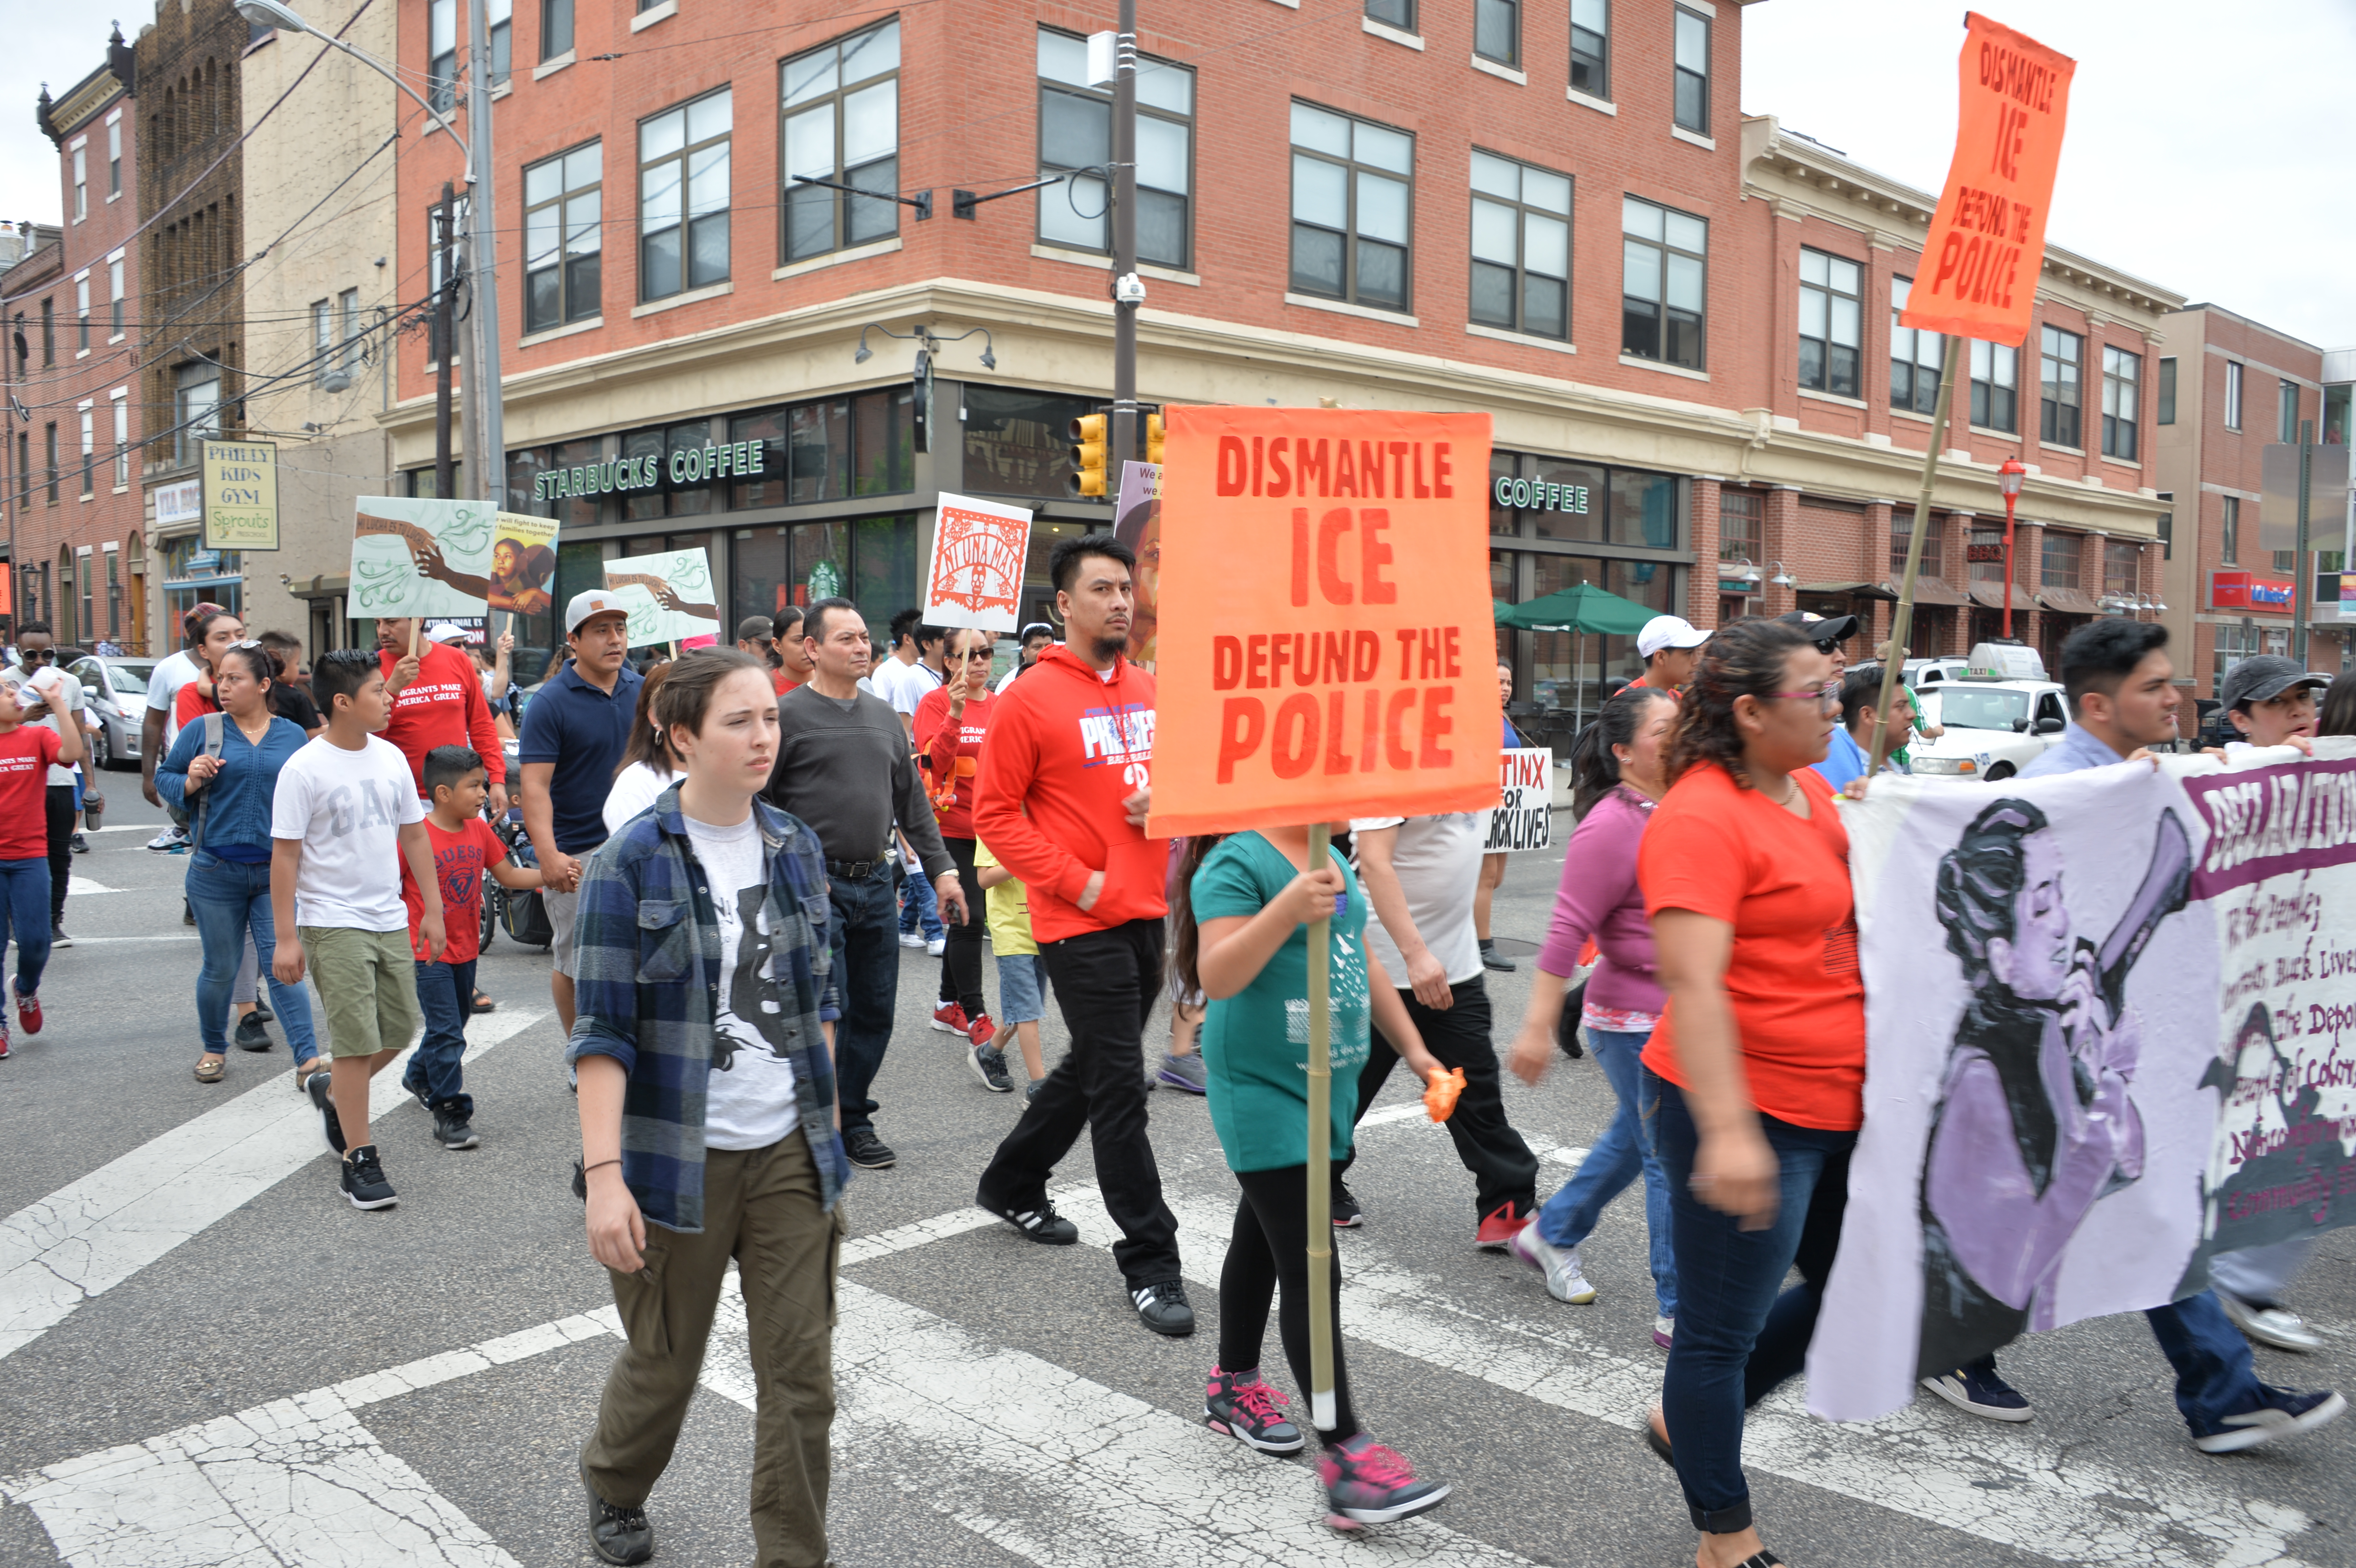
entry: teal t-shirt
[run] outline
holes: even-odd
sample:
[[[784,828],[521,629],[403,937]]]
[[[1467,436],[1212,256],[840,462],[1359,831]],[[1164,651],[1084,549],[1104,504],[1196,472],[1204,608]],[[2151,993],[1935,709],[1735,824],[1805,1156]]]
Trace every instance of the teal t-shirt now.
[[[1298,925],[1251,984],[1232,998],[1210,1000],[1199,1040],[1206,1074],[1208,1112],[1232,1171],[1252,1171],[1304,1166],[1308,1157],[1308,1027],[1307,967],[1309,927]],[[1369,1053],[1369,989],[1363,936],[1367,909],[1357,879],[1344,856],[1331,854],[1345,882],[1343,907],[1329,923],[1331,1154],[1337,1158],[1351,1150],[1358,1074]],[[1197,921],[1257,914],[1299,873],[1287,858],[1256,831],[1232,835],[1207,857],[1191,884],[1192,908]]]

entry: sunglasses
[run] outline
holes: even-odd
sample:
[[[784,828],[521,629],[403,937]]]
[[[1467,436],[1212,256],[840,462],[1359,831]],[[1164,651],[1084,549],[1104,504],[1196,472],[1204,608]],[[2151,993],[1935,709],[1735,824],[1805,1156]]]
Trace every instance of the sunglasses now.
[[[1837,679],[1827,681],[1821,686],[1795,691],[1774,692],[1764,694],[1768,699],[1796,700],[1815,699],[1821,709],[1828,710],[1838,709],[1844,682]]]
[[[944,655],[945,662],[960,662],[987,661],[992,657],[991,650],[980,649],[961,653],[954,653]]]

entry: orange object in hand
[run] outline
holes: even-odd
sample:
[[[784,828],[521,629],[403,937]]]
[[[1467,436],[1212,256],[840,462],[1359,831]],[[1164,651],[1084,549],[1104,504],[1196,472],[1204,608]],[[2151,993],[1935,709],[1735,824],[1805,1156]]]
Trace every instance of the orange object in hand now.
[[[1444,1123],[1451,1114],[1465,1085],[1464,1072],[1461,1067],[1433,1076],[1428,1080],[1423,1098],[1430,1119],[1435,1123]]]

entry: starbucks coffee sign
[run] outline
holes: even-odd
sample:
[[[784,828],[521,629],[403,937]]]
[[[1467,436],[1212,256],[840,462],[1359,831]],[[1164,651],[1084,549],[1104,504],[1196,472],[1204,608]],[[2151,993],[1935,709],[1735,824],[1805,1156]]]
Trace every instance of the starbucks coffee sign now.
[[[606,459],[604,463],[545,471],[535,477],[533,497],[535,502],[650,489],[663,484],[665,464],[657,454]],[[688,485],[732,476],[749,476],[764,475],[766,445],[758,440],[673,450],[668,455],[668,475],[672,485]]]

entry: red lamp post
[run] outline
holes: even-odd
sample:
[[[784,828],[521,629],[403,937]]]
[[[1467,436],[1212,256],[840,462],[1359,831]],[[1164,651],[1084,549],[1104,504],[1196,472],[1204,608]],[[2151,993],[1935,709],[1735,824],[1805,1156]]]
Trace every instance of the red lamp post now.
[[[2006,508],[2004,560],[2003,605],[2000,636],[2008,641],[2011,637],[2011,604],[2014,590],[2014,559],[2015,517],[2019,495],[2028,469],[2017,457],[2007,457],[1998,469],[1998,480]]]

